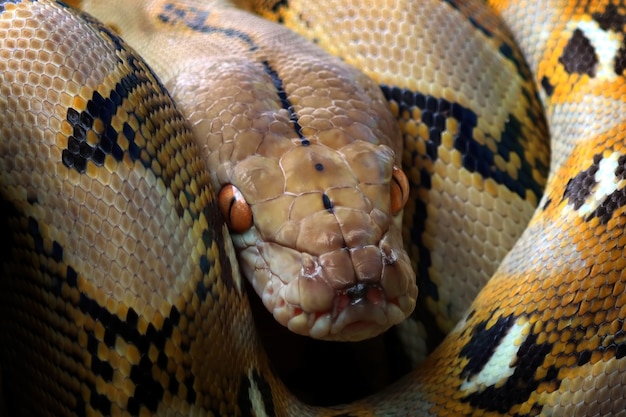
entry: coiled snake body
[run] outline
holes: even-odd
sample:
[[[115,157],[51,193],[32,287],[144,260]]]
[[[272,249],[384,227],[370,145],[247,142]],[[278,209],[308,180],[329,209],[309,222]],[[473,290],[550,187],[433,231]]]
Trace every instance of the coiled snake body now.
[[[109,26],[56,2],[4,0],[0,2],[0,184],[3,208],[2,273],[0,284],[0,362],[4,395],[3,412],[18,415],[263,415],[301,416],[468,415],[562,416],[626,415],[626,281],[624,247],[626,163],[623,120],[626,6],[612,2],[501,2],[494,4],[515,35],[531,70],[527,69],[506,27],[484,5],[458,1],[390,2],[355,6],[350,2],[259,2],[244,9],[186,1],[74,2]],[[273,370],[256,335],[240,268],[277,320],[295,332],[323,339],[358,339],[381,332],[403,320],[404,342],[417,363],[446,332],[445,340],[411,373],[374,396],[330,409],[309,407],[292,396]],[[250,11],[280,21],[342,59],[334,58],[288,30],[253,15]],[[550,161],[541,101],[545,107],[552,138]]]

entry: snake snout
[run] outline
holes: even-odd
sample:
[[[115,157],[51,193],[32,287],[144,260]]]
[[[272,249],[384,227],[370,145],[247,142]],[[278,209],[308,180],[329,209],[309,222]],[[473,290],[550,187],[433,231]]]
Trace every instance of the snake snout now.
[[[361,340],[375,336],[404,320],[413,310],[417,293],[413,272],[408,255],[402,248],[384,241],[377,244],[350,248],[340,248],[317,256],[302,252],[273,243],[260,241],[239,253],[246,274],[265,305],[277,321],[295,333],[325,340]]]
[[[384,292],[380,285],[381,284],[370,282],[359,282],[343,290],[345,291],[340,296],[338,302],[337,310],[339,312],[349,305],[357,305],[370,303],[376,305],[384,301]]]

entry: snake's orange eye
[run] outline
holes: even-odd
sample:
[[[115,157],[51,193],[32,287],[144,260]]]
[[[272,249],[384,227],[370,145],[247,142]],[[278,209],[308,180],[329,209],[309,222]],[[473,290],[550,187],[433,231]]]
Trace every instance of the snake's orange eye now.
[[[235,233],[242,233],[248,230],[252,225],[252,212],[243,195],[236,187],[231,184],[226,184],[220,191],[218,197],[218,203],[223,215],[230,230]]]
[[[409,197],[409,184],[408,179],[402,170],[395,166],[393,168],[390,193],[391,197],[391,211],[393,216],[403,209]]]

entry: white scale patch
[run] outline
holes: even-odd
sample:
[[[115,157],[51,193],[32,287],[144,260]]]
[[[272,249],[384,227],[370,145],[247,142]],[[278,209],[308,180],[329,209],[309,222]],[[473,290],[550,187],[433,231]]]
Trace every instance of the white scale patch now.
[[[480,372],[469,380],[464,381],[460,389],[469,393],[482,391],[487,387],[495,385],[499,383],[504,383],[515,371],[513,364],[517,357],[517,353],[520,346],[525,340],[528,334],[527,330],[530,325],[524,318],[525,323],[520,323],[519,319],[513,325],[497,347],[489,360]]]
[[[622,42],[621,35],[611,31],[606,31],[601,28],[596,21],[580,21],[576,22],[572,22],[568,25],[568,29],[573,30],[578,29],[582,31],[595,50],[598,60],[598,64],[596,72],[596,76],[609,80],[614,80],[617,76],[614,70],[615,62],[615,58]]]
[[[595,173],[594,178],[597,183],[593,192],[587,199],[585,203],[580,207],[578,211],[581,216],[585,217],[596,209],[611,194],[626,185],[626,181],[622,180],[618,181],[617,182],[615,172],[618,166],[618,160],[621,155],[617,153],[613,153],[608,158],[604,158],[600,161],[598,171]]]
[[[262,393],[260,391],[252,374],[253,371],[250,371],[248,375],[249,380],[250,384],[249,393],[249,398],[252,405],[253,411],[255,416],[260,417],[268,417],[268,416],[265,410],[265,406]]]

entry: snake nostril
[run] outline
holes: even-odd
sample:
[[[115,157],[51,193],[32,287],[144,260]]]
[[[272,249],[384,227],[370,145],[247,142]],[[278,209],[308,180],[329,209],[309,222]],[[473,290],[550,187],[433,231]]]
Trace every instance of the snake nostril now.
[[[360,304],[365,302],[369,302],[373,304],[379,304],[383,298],[383,293],[380,285],[374,283],[368,282],[359,282],[345,290],[345,295],[347,295],[350,300],[350,304]]]
[[[388,247],[382,249],[382,257],[384,265],[393,265],[397,262],[398,258],[397,253],[392,249]]]

